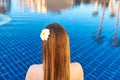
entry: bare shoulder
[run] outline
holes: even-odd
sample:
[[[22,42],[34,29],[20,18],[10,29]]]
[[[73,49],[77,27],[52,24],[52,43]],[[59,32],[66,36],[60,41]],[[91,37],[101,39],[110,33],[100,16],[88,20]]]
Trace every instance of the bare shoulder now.
[[[42,69],[42,64],[39,65],[35,64],[33,65],[31,65],[28,70],[28,72],[30,72],[34,73],[39,70]]]
[[[35,64],[33,65],[32,65],[28,68],[31,69],[38,69],[42,67],[42,64]]]
[[[75,62],[71,63],[71,64],[78,67],[82,67],[80,63],[76,62]]]
[[[73,63],[77,68],[82,69],[82,67],[80,63],[76,62]]]
[[[77,62],[71,63],[71,76],[73,76],[72,78],[73,78],[73,80],[84,80],[84,72],[83,72],[83,69],[80,63]],[[73,77],[76,76],[76,78]],[[75,75],[73,76],[73,75]]]
[[[75,63],[71,63],[71,67],[72,67],[78,70],[78,69],[82,71],[83,71],[81,64],[77,62],[73,62]]]
[[[38,65],[34,64],[35,65],[31,65],[28,70],[26,76],[26,80],[35,80],[37,77],[38,74],[39,76],[42,72],[42,64]]]

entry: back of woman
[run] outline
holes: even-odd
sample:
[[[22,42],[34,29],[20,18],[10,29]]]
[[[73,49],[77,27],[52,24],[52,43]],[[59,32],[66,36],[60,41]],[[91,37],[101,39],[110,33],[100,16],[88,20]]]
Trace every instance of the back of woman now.
[[[69,39],[68,35],[64,28],[60,25],[55,23],[56,24],[51,24],[46,27],[44,28],[46,29],[43,29],[40,36],[42,40],[42,44],[43,58],[43,62],[44,80],[72,80],[69,78],[72,78],[71,75],[74,71],[75,70],[71,71],[73,67],[69,67],[71,66],[70,63],[70,54]],[[81,66],[78,67],[81,67],[77,70],[81,69],[79,70],[82,70]],[[79,76],[80,75],[82,74],[75,74]],[[82,80],[81,78],[80,80]]]
[[[28,71],[26,76],[26,80],[44,80],[44,73],[43,68],[43,64],[39,64],[41,65],[34,65],[30,66],[30,67]],[[82,68],[80,64],[76,62],[72,63],[70,65],[70,80],[84,80],[84,77]]]

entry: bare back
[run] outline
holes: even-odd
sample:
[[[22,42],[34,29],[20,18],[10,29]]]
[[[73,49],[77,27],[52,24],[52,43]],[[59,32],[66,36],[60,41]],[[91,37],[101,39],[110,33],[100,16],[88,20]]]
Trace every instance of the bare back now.
[[[43,65],[41,64],[39,65],[33,65],[29,67],[31,68],[29,68],[27,73],[26,76],[26,80],[44,80],[44,76]],[[76,63],[71,63],[70,66],[70,79],[73,80],[84,80],[84,77],[83,70],[80,64],[75,62]]]

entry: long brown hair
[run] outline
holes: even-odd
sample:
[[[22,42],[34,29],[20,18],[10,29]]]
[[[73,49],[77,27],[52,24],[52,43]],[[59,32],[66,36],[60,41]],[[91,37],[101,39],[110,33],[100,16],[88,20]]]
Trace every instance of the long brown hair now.
[[[60,25],[56,23],[52,24],[50,24],[45,28],[50,30],[50,34],[48,39],[47,41],[43,41],[42,44],[43,55],[43,59],[44,75],[44,80],[70,80],[70,53],[69,42],[69,38],[67,33],[64,28]]]

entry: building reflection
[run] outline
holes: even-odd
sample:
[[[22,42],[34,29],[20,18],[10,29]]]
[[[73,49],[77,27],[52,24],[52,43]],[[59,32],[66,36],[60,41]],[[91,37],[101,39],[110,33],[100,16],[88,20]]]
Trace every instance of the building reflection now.
[[[11,9],[11,0],[0,0],[0,13],[2,13],[9,12]]]
[[[120,47],[120,39],[118,39],[118,30],[119,18],[120,6],[120,0],[118,3],[118,8],[116,20],[116,29],[115,30],[113,39],[110,41],[112,45],[112,46],[116,47]]]
[[[19,6],[20,10],[25,11],[25,9],[29,9],[31,12],[46,13],[47,13],[47,11],[59,12],[60,10],[65,9],[69,9],[73,4],[73,0],[60,0],[62,1],[56,0],[18,0],[18,4],[20,7]]]
[[[41,13],[46,13],[47,12],[46,1],[44,0],[18,0],[19,9],[23,11],[26,11],[24,10],[29,9],[31,11],[29,12],[33,12],[37,11],[38,13],[43,12]]]
[[[106,0],[103,1],[104,6],[103,4],[102,16],[100,22],[100,27],[99,25],[97,34],[93,34],[92,37],[95,41],[101,43],[104,39],[105,36],[101,35],[102,31],[102,24],[104,19],[104,15],[106,4]]]

